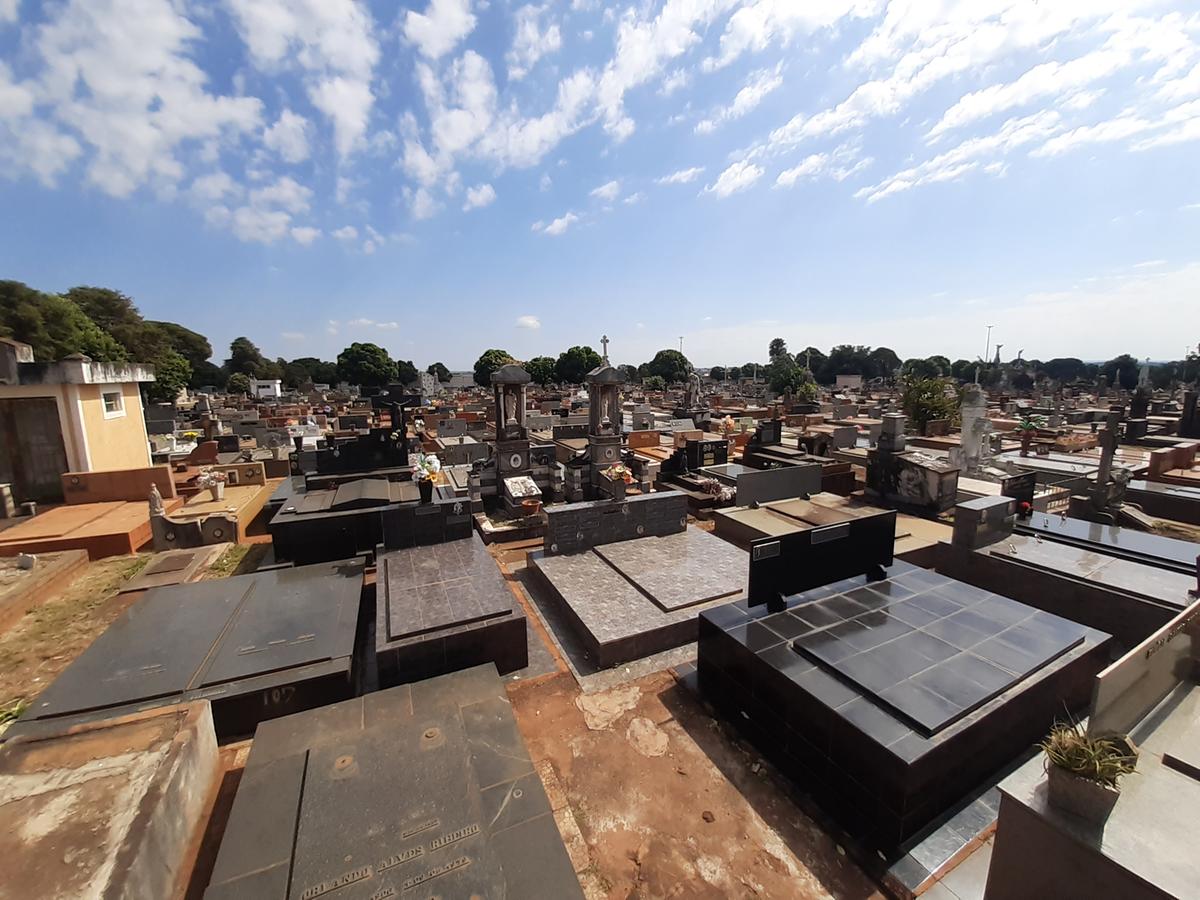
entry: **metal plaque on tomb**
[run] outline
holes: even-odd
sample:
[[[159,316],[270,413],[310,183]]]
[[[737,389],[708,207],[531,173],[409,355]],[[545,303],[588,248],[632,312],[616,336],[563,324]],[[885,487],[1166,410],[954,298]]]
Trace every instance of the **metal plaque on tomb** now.
[[[352,695],[352,657],[363,582],[364,563],[353,560],[286,569],[152,589],[129,608],[36,699],[14,732],[73,717],[93,719],[189,699],[210,699],[218,735],[249,733],[258,722]]]
[[[720,465],[728,462],[728,442],[723,440],[710,440],[688,441],[685,449],[689,470],[693,470],[706,466]]]
[[[582,898],[543,787],[519,732],[502,684],[491,664],[392,689],[265,724],[258,729],[205,897],[209,900],[248,897],[278,900],[397,898]]]

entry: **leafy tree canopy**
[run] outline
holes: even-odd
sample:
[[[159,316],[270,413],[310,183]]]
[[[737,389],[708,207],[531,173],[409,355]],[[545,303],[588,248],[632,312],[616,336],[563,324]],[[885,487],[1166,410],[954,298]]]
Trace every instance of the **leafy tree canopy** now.
[[[396,360],[397,378],[397,383],[404,385],[409,385],[419,380],[419,373],[413,361]]]
[[[902,384],[901,406],[913,427],[923,433],[926,424],[933,419],[954,419],[958,416],[959,399],[958,392],[947,380],[940,378],[923,378],[915,376],[904,376]]]
[[[589,346],[575,346],[560,354],[555,364],[555,376],[560,383],[577,384],[582,383],[587,373],[600,366],[602,362],[601,356]]]
[[[155,381],[144,385],[145,396],[152,402],[173,402],[181,390],[188,386],[192,376],[192,366],[184,356],[173,350],[168,350],[155,361]]]
[[[229,376],[226,389],[230,393],[250,394],[250,383],[249,376],[243,373],[238,372]]]
[[[474,364],[474,381],[481,386],[489,386],[492,373],[502,366],[515,361],[513,357],[505,350],[492,348],[485,351]]]
[[[526,363],[525,368],[534,383],[544,386],[554,383],[556,366],[554,358],[546,356],[538,356],[531,359]]]
[[[667,384],[664,378],[659,375],[649,375],[644,378],[643,385],[645,389],[652,391],[661,391],[665,390]]]
[[[61,296],[43,293],[16,281],[0,281],[0,335],[31,345],[36,361],[53,362],[74,354],[82,353],[97,361],[120,362],[129,360],[125,348],[95,323],[74,303]]]
[[[667,383],[677,383],[686,379],[692,368],[690,363],[680,351],[671,349],[665,349],[659,351],[651,361],[645,365],[645,376],[659,376]]]
[[[628,364],[623,364],[618,367],[624,376],[626,383],[633,384],[640,383],[642,377],[638,367]]]
[[[1127,390],[1132,390],[1137,386],[1140,372],[1140,364],[1134,357],[1128,354],[1123,354],[1104,363],[1100,368],[1101,374],[1114,386],[1119,386]]]
[[[786,350],[773,357],[767,368],[767,376],[768,384],[772,391],[781,394],[791,394],[809,402],[817,396],[817,387],[809,371],[798,365],[795,359]]]
[[[784,339],[779,337],[772,339],[769,345],[769,359],[774,360],[778,357],[788,353],[787,345]]]
[[[724,381],[726,378],[726,371],[724,367],[720,366],[714,366],[709,371],[709,377],[716,381]]]
[[[442,362],[435,362],[427,367],[426,372],[431,375],[435,376],[440,383],[446,383],[450,381],[452,373]]]
[[[385,349],[375,344],[355,342],[338,354],[337,367],[340,378],[352,384],[363,386],[382,386],[394,382],[397,376],[397,368]]]

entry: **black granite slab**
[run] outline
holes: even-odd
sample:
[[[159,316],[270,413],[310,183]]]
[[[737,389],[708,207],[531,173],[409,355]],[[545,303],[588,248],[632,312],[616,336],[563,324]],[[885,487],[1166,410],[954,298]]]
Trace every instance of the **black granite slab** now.
[[[897,594],[874,590],[872,585],[796,606],[794,616],[826,623],[795,635],[794,648],[826,666],[929,735],[934,734],[1083,641],[1086,627],[931,572],[919,579],[897,577]]]
[[[596,547],[594,551],[666,612],[713,600],[743,594],[746,582],[746,555],[744,551],[699,529],[689,529],[678,534],[634,539]]]
[[[489,664],[263,724],[256,734],[205,896],[211,900],[254,897],[263,900],[314,900],[327,894],[342,900],[413,897],[579,898],[583,896],[555,823],[547,797],[518,730],[501,681]]]
[[[1064,711],[1079,711],[1091,698],[1091,679],[1107,662],[1110,637],[980,590],[897,562],[880,582],[858,576],[787,599],[784,612],[773,612],[741,602],[703,611],[699,618],[698,681],[704,696],[847,831],[868,846],[891,853],[997,769],[1034,744]],[[964,631],[957,636],[966,649],[926,631],[931,624],[974,609],[990,615],[964,620],[964,628],[989,623],[983,631]],[[1057,656],[1050,653],[1023,669],[1005,668],[995,658],[1005,649],[1045,651],[1071,641]],[[941,714],[936,732],[921,725]],[[1020,628],[1013,644],[998,636]],[[997,624],[1002,631],[989,637],[985,631]]]
[[[478,534],[466,538],[429,546],[403,548],[386,552],[378,558],[376,629],[375,647],[380,681],[384,686],[404,683],[491,661],[503,674],[524,668],[528,663],[528,645],[524,612]]]
[[[363,564],[356,560],[285,569],[152,589],[134,603],[36,699],[11,734],[69,720],[102,718],[169,703],[208,698],[219,737],[250,733],[260,721],[352,696],[355,688],[354,647],[363,590]]]

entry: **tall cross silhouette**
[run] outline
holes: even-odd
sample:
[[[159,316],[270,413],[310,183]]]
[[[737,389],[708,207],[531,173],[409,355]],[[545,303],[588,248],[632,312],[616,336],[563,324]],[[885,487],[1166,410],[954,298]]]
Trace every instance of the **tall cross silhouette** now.
[[[606,335],[602,335],[601,341],[603,349],[603,361],[606,365],[609,364],[609,360],[608,356],[607,347],[609,343],[609,340]]]

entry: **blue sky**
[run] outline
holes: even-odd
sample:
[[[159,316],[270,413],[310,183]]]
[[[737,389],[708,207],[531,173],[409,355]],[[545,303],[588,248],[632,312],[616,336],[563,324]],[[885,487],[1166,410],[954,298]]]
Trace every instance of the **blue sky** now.
[[[333,357],[352,340],[379,342],[397,357],[467,368],[485,347],[499,346],[524,359],[610,336],[612,361],[637,363],[678,342],[698,366],[761,359],[775,335],[796,349],[850,342],[890,346],[902,356],[980,356],[988,323],[1006,355],[1176,358],[1200,340],[1200,11],[1193,2],[974,0],[962,3],[868,0],[660,0],[619,5],[590,0],[421,0],[399,4],[353,0],[0,0],[0,226],[0,274],[51,291],[89,282],[129,292],[147,317],[176,320],[209,336],[220,358],[232,337],[248,334],[268,355]]]

